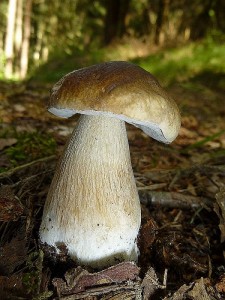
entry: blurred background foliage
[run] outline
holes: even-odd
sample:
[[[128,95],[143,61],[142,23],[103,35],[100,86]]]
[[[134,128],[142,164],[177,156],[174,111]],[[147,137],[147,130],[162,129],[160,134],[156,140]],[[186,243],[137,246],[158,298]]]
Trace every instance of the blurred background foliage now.
[[[203,69],[207,71],[212,69],[216,72],[225,72],[225,66],[220,62],[225,60],[225,37],[224,33],[225,27],[225,1],[221,0],[95,0],[66,0],[62,1],[56,0],[1,0],[0,5],[0,78],[18,80],[33,76],[40,80],[55,81],[67,72],[85,65],[107,60],[132,60],[150,71],[168,84],[179,77],[181,81],[185,79],[184,77],[197,75]]]

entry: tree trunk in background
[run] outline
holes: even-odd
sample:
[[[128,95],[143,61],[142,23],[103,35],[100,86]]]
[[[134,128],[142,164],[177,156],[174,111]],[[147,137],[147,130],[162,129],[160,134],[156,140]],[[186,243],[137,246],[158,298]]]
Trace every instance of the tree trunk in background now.
[[[25,78],[26,74],[27,74],[29,57],[29,44],[31,29],[31,14],[32,4],[32,0],[26,0],[25,7],[25,11],[24,16],[25,14],[24,21],[24,25],[23,36],[21,52],[20,71],[20,76],[22,79]]]
[[[158,9],[156,23],[155,34],[154,41],[156,45],[160,44],[160,36],[164,22],[165,22],[165,18],[168,14],[169,4],[169,0],[159,0],[158,5]]]
[[[125,19],[128,12],[130,1],[131,0],[108,0],[105,2],[106,10],[105,24],[104,33],[104,44],[106,45],[110,43],[113,39],[117,37],[121,37],[124,35],[126,27],[125,24]]]
[[[19,77],[20,69],[20,60],[22,43],[22,39],[23,27],[22,28],[23,22],[23,0],[17,0],[17,8],[16,19],[15,38],[15,51],[16,61],[15,65],[16,69],[16,75],[18,75]]]
[[[37,67],[42,62],[46,62],[48,59],[49,50],[48,47],[48,37],[45,33],[45,28],[47,24],[43,21],[41,22],[39,22],[37,31],[36,36],[37,38],[36,45],[34,53],[34,59],[36,62]]]
[[[225,4],[224,0],[217,0],[214,5],[215,7],[215,11],[217,26],[219,30],[224,31],[225,31]]]
[[[23,15],[23,0],[17,0],[17,11],[16,18],[15,39],[15,50],[19,52],[21,48],[22,42],[22,33]]]
[[[143,35],[150,35],[152,27],[151,21],[149,15],[150,17],[150,12],[151,8],[149,4],[147,8],[146,6],[143,10],[142,14],[142,18],[143,22],[142,20],[143,27],[142,25],[143,30],[141,31],[140,36]]]
[[[14,42],[14,34],[15,22],[16,14],[17,0],[9,0],[8,8],[7,23],[6,37],[5,44],[5,59],[6,57],[5,69],[4,73],[6,78],[11,78],[13,73],[13,68],[14,48],[13,50]]]
[[[214,1],[209,0],[208,1],[204,1],[204,6],[202,6],[202,10],[199,14],[193,21],[191,25],[191,32],[190,37],[192,40],[196,40],[200,39],[204,37],[207,31],[210,27],[210,17],[209,12],[211,8],[213,3],[212,2]]]

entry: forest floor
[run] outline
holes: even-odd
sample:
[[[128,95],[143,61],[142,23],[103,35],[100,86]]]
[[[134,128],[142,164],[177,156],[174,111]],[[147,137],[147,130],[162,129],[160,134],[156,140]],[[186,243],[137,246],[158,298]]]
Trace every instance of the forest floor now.
[[[66,120],[57,118],[47,113],[45,105],[49,96],[49,91],[52,85],[32,81],[25,83],[12,83],[0,82],[0,222],[0,299],[142,299],[168,299],[172,300],[185,299],[225,299],[225,141],[225,102],[224,98],[225,88],[219,83],[224,80],[224,74],[212,74],[206,72],[182,84],[170,84],[168,91],[176,101],[181,111],[182,125],[178,138],[170,145],[164,145],[153,140],[132,125],[127,125],[132,164],[142,205],[142,225],[138,239],[140,254],[138,265],[121,264],[110,269],[99,272],[95,270],[84,270],[69,259],[64,252],[56,262],[43,251],[39,244],[38,233],[42,214],[42,210],[54,171],[56,162],[69,136],[77,121],[77,117]],[[113,275],[120,272],[125,277],[121,282]],[[100,275],[102,282],[97,281]],[[79,284],[80,292],[76,289]]]

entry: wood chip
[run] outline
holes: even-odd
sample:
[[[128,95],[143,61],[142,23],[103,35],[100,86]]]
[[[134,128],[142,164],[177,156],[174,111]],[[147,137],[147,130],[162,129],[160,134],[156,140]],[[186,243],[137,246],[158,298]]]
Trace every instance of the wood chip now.
[[[181,300],[186,299],[203,300],[222,299],[218,292],[211,285],[209,279],[203,279],[202,276],[199,280],[194,283],[192,283],[188,285],[183,285],[170,297],[166,297],[162,300]]]
[[[136,293],[140,288],[139,281],[140,281],[138,276],[139,272],[139,268],[135,264],[131,262],[124,262],[99,272],[94,273],[90,273],[86,270],[80,267],[71,270],[65,274],[66,282],[59,278],[53,279],[53,284],[56,288],[59,297],[65,296],[69,296],[71,297],[61,298],[59,299],[85,299],[84,296],[87,297],[98,295],[104,295],[108,294],[112,292],[114,296],[119,293]],[[128,298],[116,298],[119,299],[130,299]],[[71,298],[72,294],[74,297]],[[107,298],[110,299],[115,299],[113,298]]]
[[[208,207],[212,206],[211,201],[208,199],[190,195],[186,195],[181,193],[175,192],[153,191],[139,191],[139,195],[140,197],[141,203],[146,205],[160,206],[170,208],[188,209],[193,208],[204,208],[208,209]]]
[[[144,278],[141,285],[143,288],[143,300],[147,300],[152,298],[150,298],[155,292],[155,291],[161,288],[163,288],[163,286],[159,284],[158,278],[155,272],[154,268],[150,267],[146,273],[146,274]]]

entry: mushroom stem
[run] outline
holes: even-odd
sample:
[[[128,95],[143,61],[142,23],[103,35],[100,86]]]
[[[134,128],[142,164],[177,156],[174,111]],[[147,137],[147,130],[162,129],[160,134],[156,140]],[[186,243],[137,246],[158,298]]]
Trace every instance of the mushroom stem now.
[[[46,201],[40,232],[41,241],[57,248],[58,243],[64,243],[68,250],[68,254],[79,263],[101,268],[126,260],[137,260],[137,250],[136,240],[140,225],[141,216],[139,199],[131,164],[126,130],[124,121],[100,115],[102,116],[81,116],[77,127],[74,131],[56,170]]]

